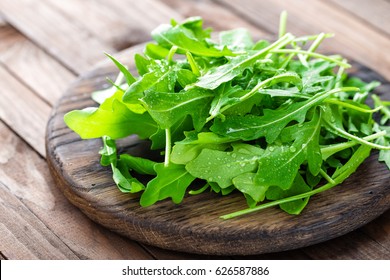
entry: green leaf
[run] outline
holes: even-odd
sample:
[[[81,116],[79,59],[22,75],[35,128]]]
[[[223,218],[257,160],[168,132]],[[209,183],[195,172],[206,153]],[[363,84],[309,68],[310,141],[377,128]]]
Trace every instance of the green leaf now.
[[[234,185],[239,191],[248,196],[253,200],[254,204],[256,204],[259,202],[264,200],[268,187],[257,184],[254,179],[256,174],[254,173],[249,172],[247,173],[243,173],[232,179],[232,181]],[[249,203],[253,205],[251,202]]]
[[[242,95],[246,92],[240,87],[238,86],[231,86],[231,84],[227,83],[222,85],[215,90],[215,96],[212,101],[209,113],[211,117],[215,117],[219,114],[222,107],[228,105],[237,103],[241,100],[237,96],[237,94]]]
[[[144,96],[144,92],[148,90],[173,91],[175,85],[176,77],[175,71],[174,67],[170,67],[167,62],[162,62],[157,65],[155,61],[149,65],[149,72],[145,74],[135,82],[127,88],[123,97],[123,101],[126,103],[139,103],[139,99],[140,99]]]
[[[145,190],[141,196],[140,201],[141,206],[146,207],[152,205],[158,201],[168,198],[171,198],[173,202],[177,204],[181,202],[185,194],[186,190],[195,178],[187,172],[183,165],[170,164],[169,166],[165,166],[163,163],[155,164],[155,169],[157,176],[148,183]]]
[[[267,200],[279,200],[284,198],[293,196],[309,192],[311,189],[306,183],[302,177],[298,172],[292,184],[291,188],[284,190],[278,187],[274,186],[270,186],[266,193]],[[309,200],[309,196],[304,198],[295,200],[290,202],[283,203],[279,205],[281,209],[290,214],[299,215],[305,207]]]
[[[200,153],[204,149],[220,150],[221,151],[225,150],[230,146],[227,144],[236,140],[225,137],[221,137],[211,132],[204,132],[198,133],[193,131],[186,134],[186,138],[180,142],[176,142],[172,149],[171,160],[173,163],[180,164],[186,164],[196,158]]]
[[[154,169],[156,162],[153,161],[145,158],[139,157],[135,157],[128,154],[121,154],[120,157],[119,161],[125,165],[128,169],[133,170],[139,174],[153,175],[157,175]]]
[[[257,51],[231,58],[227,64],[210,69],[205,75],[200,77],[197,83],[195,83],[196,86],[208,89],[216,89],[220,85],[233,79],[242,73],[245,69],[252,68],[254,62],[266,55],[268,51],[274,48],[278,48],[283,46],[289,43],[292,39],[291,34],[287,34],[271,45],[261,50]]]
[[[113,179],[118,188],[122,192],[129,193],[135,193],[144,190],[145,186],[137,179],[131,176],[129,172],[129,166],[122,159],[124,155],[121,155],[119,160],[118,160],[116,144],[114,140],[107,136],[102,136],[103,144],[103,148],[99,152],[101,155],[101,166],[107,166],[111,165],[111,167],[113,174]]]
[[[163,46],[169,49],[173,46],[177,46],[179,50],[185,53],[187,51],[193,54],[201,56],[210,57],[233,56],[234,54],[233,52],[225,48],[222,50],[217,49],[212,46],[208,46],[204,40],[200,40],[195,36],[194,32],[182,25],[171,26],[167,24],[163,24],[152,31],[152,35],[153,39]]]
[[[135,53],[134,59],[137,70],[140,76],[142,76],[149,72],[150,72],[149,65],[150,67],[151,61],[151,60],[137,53],[136,55]]]
[[[205,148],[200,152],[199,156],[187,164],[186,167],[189,173],[198,178],[204,179],[210,182],[216,182],[222,188],[226,188],[232,185],[232,179],[240,174],[255,171],[257,167],[257,161],[262,154],[263,150],[257,147],[257,153],[249,153],[243,150],[228,152],[213,150]]]
[[[102,138],[103,144],[103,148],[98,152],[101,156],[101,160],[100,162],[102,166],[108,166],[112,164],[116,165],[117,161],[117,150],[115,140],[107,136],[103,136]]]
[[[145,188],[144,184],[143,184],[136,178],[132,177],[128,171],[127,170],[125,165],[123,166],[119,161],[117,167],[113,166],[112,167],[113,175],[113,179],[115,183],[121,192],[128,193],[136,193],[144,190]]]
[[[340,88],[336,90],[326,91],[318,94],[308,100],[294,103],[288,106],[282,106],[276,110],[264,109],[264,115],[262,116],[253,115],[237,116],[227,116],[225,121],[223,121],[216,119],[211,129],[214,132],[221,135],[239,138],[245,140],[253,140],[264,136],[269,144],[273,143],[278,137],[283,128],[292,121],[296,121],[301,124],[305,119],[306,114],[309,109],[318,105],[325,99],[332,94],[341,90]]]
[[[169,52],[169,49],[167,49],[159,45],[158,45],[151,43],[147,43],[145,47],[145,51],[144,51],[147,56],[154,59],[162,59],[168,56]]]
[[[256,183],[263,186],[277,186],[284,190],[289,189],[300,168],[301,164],[307,161],[309,165],[309,168],[313,175],[317,175],[321,167],[322,161],[318,140],[321,125],[319,113],[315,113],[312,120],[301,125],[296,125],[292,127],[286,128],[285,135],[282,136],[282,140],[294,140],[293,144],[270,145],[269,144],[264,154],[259,160],[259,167],[255,179]]]
[[[200,130],[203,126],[205,124],[208,113],[211,100],[213,97],[213,93],[209,91],[198,88],[193,88],[193,89],[176,93],[151,91],[147,92],[145,96],[141,99],[150,114],[153,118],[160,126],[163,129],[169,128],[181,119],[188,115],[191,115],[193,120],[195,129]]]
[[[64,120],[68,127],[80,135],[80,137],[84,139],[93,138],[99,138],[106,135],[114,139],[122,138],[132,134],[136,134],[143,138],[147,138],[157,130],[157,127],[155,122],[148,113],[138,114],[133,112],[124,104],[118,100],[113,100],[111,110],[107,110],[99,108],[86,108],[82,110],[76,110],[69,112],[64,116]]]
[[[236,51],[247,50],[252,49],[254,45],[251,34],[250,35],[249,31],[243,28],[238,28],[240,29],[236,29],[227,31],[223,31],[219,33],[219,36],[220,44],[226,46],[230,49]]]
[[[118,68],[123,74],[126,80],[128,85],[130,85],[136,81],[136,80],[134,77],[127,68],[126,66],[125,66],[117,60],[112,56],[110,54],[106,53],[106,56],[110,58],[115,64]]]

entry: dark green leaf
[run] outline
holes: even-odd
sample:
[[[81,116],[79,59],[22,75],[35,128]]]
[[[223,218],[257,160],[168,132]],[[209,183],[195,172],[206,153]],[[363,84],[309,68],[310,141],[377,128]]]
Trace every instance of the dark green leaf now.
[[[193,88],[193,89],[177,93],[152,91],[148,92],[142,100],[154,120],[159,124],[162,129],[165,129],[170,127],[181,119],[188,115],[191,115],[193,120],[195,129],[200,130],[203,126],[205,124],[208,113],[211,100],[213,97],[213,93],[209,91],[198,88]]]
[[[182,201],[186,190],[195,178],[187,172],[183,165],[170,164],[169,166],[165,166],[161,163],[155,165],[155,169],[157,176],[148,183],[146,188],[140,199],[140,204],[144,207],[150,206],[158,201],[168,198],[171,198],[173,202],[177,204]]]

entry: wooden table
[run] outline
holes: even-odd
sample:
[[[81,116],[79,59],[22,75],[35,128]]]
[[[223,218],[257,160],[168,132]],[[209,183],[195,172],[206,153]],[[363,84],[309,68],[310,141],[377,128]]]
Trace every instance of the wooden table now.
[[[0,0],[0,259],[214,259],[223,257],[185,254],[147,246],[122,237],[94,223],[67,201],[55,185],[49,172],[45,158],[45,129],[52,107],[77,76],[93,68],[95,64],[104,59],[103,52],[115,53],[151,39],[149,32],[159,24],[168,22],[172,17],[178,20],[198,14],[204,18],[206,26],[211,26],[215,31],[246,26],[256,38],[276,36],[280,11],[285,10],[289,12],[288,29],[297,36],[309,33],[332,32],[337,35],[323,46],[323,50],[341,53],[375,70],[390,81],[390,0],[323,0],[263,1],[251,0],[229,1],[191,0],[187,1],[171,0],[119,0],[113,1],[91,0],[69,0],[65,1],[47,0]],[[346,235],[327,242],[296,250],[248,257],[258,259],[390,259],[390,210],[374,221]]]

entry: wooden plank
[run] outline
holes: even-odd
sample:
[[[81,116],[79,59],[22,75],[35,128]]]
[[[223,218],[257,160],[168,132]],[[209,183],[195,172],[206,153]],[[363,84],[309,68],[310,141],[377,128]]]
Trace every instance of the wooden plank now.
[[[0,96],[0,118],[16,131],[24,139],[39,153],[43,156],[45,155],[45,147],[44,138],[46,125],[51,109],[51,107],[28,88],[22,84],[10,73],[2,67],[0,65]]]
[[[3,26],[5,26],[7,23],[2,15],[0,13],[0,27]]]
[[[285,5],[285,1],[277,0],[271,2],[246,0],[238,1],[217,0],[217,2],[225,5],[231,8],[236,12],[250,21],[268,30],[276,35],[278,31],[279,16],[281,11],[286,9],[289,15],[288,24],[288,30],[297,35],[302,35],[314,33],[325,32],[336,33],[335,37],[326,41],[321,49],[331,52],[341,53],[374,69],[388,79],[390,79],[390,53],[384,50],[390,49],[390,42],[389,38],[364,22],[350,16],[350,14],[344,10],[338,9],[326,2],[318,0],[307,1],[299,0],[290,0],[288,6]]]
[[[71,21],[76,22],[92,34],[117,50],[121,50],[128,47],[147,41],[151,40],[150,33],[157,25],[167,22],[173,17],[181,17],[175,11],[164,6],[158,1],[148,0],[150,1],[134,1],[132,2],[120,0],[110,2],[98,0],[89,0],[85,1],[73,0],[69,0],[64,2],[53,0],[45,0],[46,3],[54,7]]]
[[[330,241],[306,248],[304,251],[314,259],[350,260],[348,259],[361,260],[386,260],[390,259],[390,249],[382,246],[375,241],[368,237],[359,230],[352,232],[345,236],[340,237]]]
[[[164,0],[160,1],[177,11],[185,17],[190,17],[195,15],[200,16],[204,19],[204,27],[211,27],[214,31],[218,32],[220,31],[238,28],[244,28],[248,29],[256,40],[269,35],[269,33],[255,26],[236,14],[231,12],[230,10],[210,0],[201,1],[189,0],[191,1],[169,0]]]
[[[0,61],[7,69],[15,77],[51,105],[54,105],[69,85],[75,79],[75,75],[73,74],[51,56],[34,44],[12,27],[8,25],[0,28]]]
[[[390,248],[390,211],[387,211],[377,219],[371,222],[367,225],[362,228],[361,230],[366,234],[377,242],[377,243],[386,248]]]
[[[76,255],[33,214],[15,197],[9,191],[6,185],[3,184],[2,179],[0,179],[0,242],[1,246],[0,250],[10,259],[77,259]]]
[[[344,9],[350,13],[358,17],[365,22],[370,25],[378,29],[379,31],[390,35],[390,29],[389,31],[390,21],[390,2],[385,0],[373,0],[369,1],[363,0],[356,0],[352,1],[348,0],[329,0],[336,6]]]
[[[28,37],[43,49],[55,57],[75,73],[80,73],[85,71],[102,58],[103,52],[113,53],[114,49],[100,40],[92,34],[76,23],[70,20],[61,12],[48,5],[44,1],[26,0],[18,1],[0,1],[0,10],[7,21]]]
[[[46,227],[62,240],[79,258],[86,259],[151,259],[150,255],[136,243],[121,237],[97,225],[90,220],[75,207],[69,203],[56,187],[47,168],[46,162],[7,127],[0,121],[0,137],[2,145],[0,151],[0,179],[2,183],[8,187],[8,192],[15,196],[24,203],[33,214],[44,223]],[[0,250],[7,256],[13,257],[6,252],[0,246]],[[8,202],[8,198],[3,200]]]

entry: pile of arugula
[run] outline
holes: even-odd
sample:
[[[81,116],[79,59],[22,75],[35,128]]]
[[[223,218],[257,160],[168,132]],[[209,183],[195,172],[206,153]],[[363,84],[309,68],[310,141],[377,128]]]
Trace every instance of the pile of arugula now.
[[[211,30],[202,28],[202,18],[192,17],[179,24],[176,20],[158,27],[152,32],[153,43],[147,44],[143,54],[136,54],[134,58],[138,74],[137,78],[122,64],[113,57],[108,55],[121,72],[111,88],[93,93],[92,98],[101,105],[97,108],[88,108],[69,112],[64,117],[66,124],[83,138],[102,138],[104,146],[100,152],[102,165],[111,166],[115,183],[122,192],[142,192],[139,203],[145,207],[170,197],[174,203],[180,203],[194,180],[203,181],[203,187],[188,192],[193,195],[208,190],[225,195],[238,190],[246,199],[249,208],[221,217],[225,219],[277,205],[289,214],[300,214],[311,196],[338,185],[351,175],[370,154],[371,149],[380,149],[379,157],[390,169],[390,127],[388,123],[390,116],[389,103],[372,94],[375,107],[371,108],[365,104],[371,90],[378,86],[377,82],[366,83],[356,78],[350,78],[344,70],[350,66],[344,58],[338,55],[325,55],[315,52],[321,42],[332,34],[326,34],[298,37],[286,32],[286,14],[282,13],[278,40],[271,42],[263,40],[254,43],[247,30],[241,29],[220,32],[218,42],[211,39]],[[126,154],[118,155],[115,140],[134,134],[151,141],[151,149],[161,149],[164,158],[159,162]],[[138,180],[136,174],[146,174],[154,177],[146,184]],[[379,115],[380,120],[375,121],[373,115]]]

